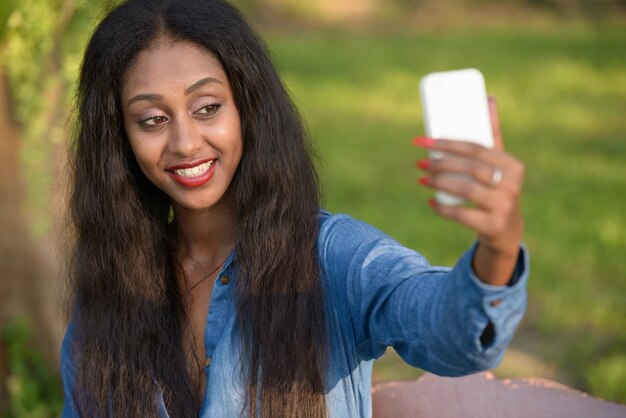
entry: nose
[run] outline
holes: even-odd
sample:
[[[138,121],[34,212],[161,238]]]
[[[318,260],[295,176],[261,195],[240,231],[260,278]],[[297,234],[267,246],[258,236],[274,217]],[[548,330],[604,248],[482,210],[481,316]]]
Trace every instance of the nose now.
[[[169,151],[182,157],[191,157],[197,154],[203,143],[203,139],[201,134],[195,125],[193,120],[188,116],[183,115],[183,116],[176,118],[171,125],[171,135],[169,141]]]

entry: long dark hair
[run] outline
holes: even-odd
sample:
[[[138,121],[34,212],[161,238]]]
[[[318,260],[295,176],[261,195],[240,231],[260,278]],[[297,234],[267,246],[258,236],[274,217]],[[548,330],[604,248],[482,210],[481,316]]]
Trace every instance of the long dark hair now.
[[[85,54],[78,91],[78,117],[73,154],[73,189],[69,208],[76,236],[71,266],[70,284],[75,335],[73,347],[78,373],[76,390],[82,412],[88,416],[157,416],[157,394],[160,389],[171,417],[192,417],[198,414],[199,402],[194,393],[198,386],[183,346],[185,313],[176,280],[175,237],[171,233],[170,202],[168,197],[148,181],[139,168],[124,131],[120,102],[121,78],[133,59],[159,36],[191,41],[207,49],[221,62],[231,86],[240,117],[244,152],[230,189],[236,205],[236,280],[235,300],[242,343],[242,377],[247,386],[241,412],[266,416],[326,416],[323,379],[326,362],[324,311],[316,248],[319,205],[318,181],[311,160],[308,142],[298,115],[275,70],[261,41],[235,8],[220,0],[131,0],[112,10],[93,34]]]

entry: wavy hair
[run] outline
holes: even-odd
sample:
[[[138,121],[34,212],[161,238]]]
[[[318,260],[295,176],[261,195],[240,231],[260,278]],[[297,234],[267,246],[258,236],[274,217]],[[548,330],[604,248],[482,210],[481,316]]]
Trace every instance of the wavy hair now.
[[[238,276],[234,293],[238,327],[241,333],[242,377],[246,390],[241,414],[252,416],[326,417],[323,378],[326,362],[323,297],[316,248],[319,217],[319,188],[306,135],[300,119],[260,39],[235,9],[222,0],[131,0],[112,10],[99,25],[88,44],[81,71],[77,100],[77,127],[72,152],[73,179],[70,209],[75,241],[70,264],[70,292],[74,333],[72,349],[76,364],[78,401],[83,414],[90,417],[117,416],[157,416],[158,408],[157,395],[161,392],[170,417],[196,417],[201,403],[196,397],[198,369],[190,371],[188,354],[183,351],[185,312],[176,280],[176,244],[169,198],[143,175],[136,161],[123,126],[120,98],[122,76],[140,51],[147,50],[158,36],[190,41],[205,48],[219,60],[229,80],[240,116],[244,153],[229,189],[236,205],[236,268]]]

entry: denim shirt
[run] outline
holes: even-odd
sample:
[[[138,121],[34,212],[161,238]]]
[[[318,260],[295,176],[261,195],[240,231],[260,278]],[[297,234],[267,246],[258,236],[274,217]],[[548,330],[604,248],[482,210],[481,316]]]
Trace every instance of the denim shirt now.
[[[390,346],[410,365],[444,376],[458,376],[478,372],[498,365],[525,311],[528,270],[528,254],[522,247],[514,274],[507,286],[484,285],[473,273],[471,266],[475,245],[463,255],[454,268],[432,267],[422,255],[401,245],[374,227],[345,215],[332,215],[324,210],[321,214],[318,244],[318,255],[323,288],[329,348],[328,366],[325,376],[325,392],[329,417],[371,417],[371,383],[373,362]],[[232,289],[236,278],[232,263],[236,256],[233,252],[219,273],[212,292],[206,323],[205,349],[207,354],[206,371],[207,382],[199,418],[240,416],[245,390],[239,376],[239,346]],[[76,372],[70,349],[73,326],[71,322],[64,340],[61,359],[65,393],[63,418],[79,417],[74,401]],[[480,338],[490,322],[493,331],[486,340]],[[162,398],[158,394],[163,417],[168,417]]]

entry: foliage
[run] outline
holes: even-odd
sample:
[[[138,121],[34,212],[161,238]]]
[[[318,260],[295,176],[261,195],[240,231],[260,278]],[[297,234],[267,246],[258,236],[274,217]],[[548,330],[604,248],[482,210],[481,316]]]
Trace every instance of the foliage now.
[[[33,232],[40,236],[49,226],[49,215],[46,208],[49,203],[51,180],[56,172],[55,147],[65,141],[66,130],[73,97],[75,80],[85,42],[96,21],[97,13],[112,2],[104,0],[93,1],[55,0],[46,1],[34,0],[22,0],[14,2],[7,21],[5,37],[0,46],[0,63],[4,68],[10,82],[15,116],[22,127],[23,146],[21,163],[24,169],[28,195],[28,208],[33,216]],[[5,5],[0,10],[5,11]]]
[[[10,1],[5,1],[0,3],[0,43],[4,37],[6,32],[6,28],[9,17],[11,15],[13,8],[13,3]]]
[[[32,349],[29,343],[30,333],[28,325],[23,322],[15,321],[4,328],[1,335],[0,342],[6,349],[8,368],[8,376],[5,383],[8,391],[9,399],[6,411],[0,411],[0,415],[4,418],[48,418],[60,416],[63,401],[58,379],[53,377],[40,355]]]

